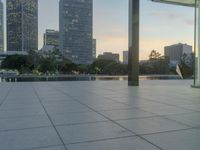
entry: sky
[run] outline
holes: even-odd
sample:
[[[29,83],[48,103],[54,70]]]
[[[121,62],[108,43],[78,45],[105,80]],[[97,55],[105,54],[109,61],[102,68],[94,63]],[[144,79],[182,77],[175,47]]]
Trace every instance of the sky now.
[[[140,8],[141,13],[140,22],[140,60],[147,59],[150,51],[154,49],[158,51],[163,55],[164,47],[165,46],[178,43],[186,43],[193,46],[194,30],[194,9],[189,7],[177,6],[152,2],[149,0],[141,0]],[[94,5],[93,12],[94,10],[93,22],[94,36],[97,40],[97,54],[99,54],[107,51],[122,54],[123,51],[128,49],[128,0],[94,0]],[[39,48],[41,48],[43,44],[43,35],[46,29],[53,29],[58,30],[59,22],[59,15],[58,11],[59,7],[59,0],[39,0]],[[2,0],[5,4],[6,0]]]

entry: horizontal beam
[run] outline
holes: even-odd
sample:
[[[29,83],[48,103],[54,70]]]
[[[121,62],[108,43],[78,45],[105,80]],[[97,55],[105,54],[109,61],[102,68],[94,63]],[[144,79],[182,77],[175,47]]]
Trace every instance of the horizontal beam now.
[[[182,0],[152,0],[150,1],[156,2],[168,4],[178,5],[182,6],[195,7],[195,0],[191,0],[187,2],[185,0],[185,2]]]

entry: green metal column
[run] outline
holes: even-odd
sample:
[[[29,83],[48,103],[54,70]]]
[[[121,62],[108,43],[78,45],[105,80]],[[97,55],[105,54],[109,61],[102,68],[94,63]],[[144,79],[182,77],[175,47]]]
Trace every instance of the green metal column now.
[[[129,0],[129,55],[128,72],[128,85],[131,86],[139,86],[139,19],[140,21],[139,14],[140,0]]]
[[[200,88],[200,2],[199,0],[195,0],[195,74],[194,87]]]

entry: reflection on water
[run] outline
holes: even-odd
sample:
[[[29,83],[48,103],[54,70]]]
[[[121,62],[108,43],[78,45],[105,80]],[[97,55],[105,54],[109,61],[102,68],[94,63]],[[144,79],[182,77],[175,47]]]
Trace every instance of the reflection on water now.
[[[90,81],[107,80],[117,80],[119,81],[128,80],[128,77],[126,76],[102,76],[84,75],[67,75],[65,76],[12,76],[0,77],[0,82],[35,82],[44,81],[42,82],[51,81]],[[146,76],[140,76],[140,80],[170,80],[174,79],[175,80],[180,79],[180,77],[176,75],[148,75]]]

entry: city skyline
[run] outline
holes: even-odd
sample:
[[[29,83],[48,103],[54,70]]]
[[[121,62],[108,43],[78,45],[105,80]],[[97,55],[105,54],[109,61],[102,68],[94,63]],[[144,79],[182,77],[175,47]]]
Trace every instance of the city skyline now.
[[[182,43],[186,43],[193,46],[193,26],[194,22],[193,18],[193,8],[179,6],[165,5],[145,0],[141,0],[141,9],[143,10],[141,14],[141,36],[140,59],[146,59],[152,49],[156,49],[163,54],[164,45],[168,45],[181,42]],[[122,52],[128,48],[128,0],[120,1],[122,0],[94,0],[94,36],[97,40],[97,54],[107,51],[116,52],[122,54]],[[39,0],[39,50],[43,45],[43,35],[46,29],[53,29],[58,30],[58,5],[59,0]],[[170,34],[175,32],[176,31],[176,35]],[[45,7],[47,4],[48,1],[48,7]],[[1,0],[4,2],[5,6],[5,0]]]

